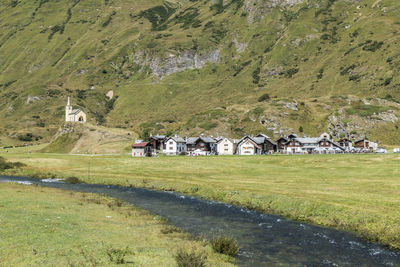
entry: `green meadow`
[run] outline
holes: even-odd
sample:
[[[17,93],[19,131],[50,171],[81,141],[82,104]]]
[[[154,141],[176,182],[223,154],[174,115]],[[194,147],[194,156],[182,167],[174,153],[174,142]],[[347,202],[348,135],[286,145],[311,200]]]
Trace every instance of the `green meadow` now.
[[[211,246],[205,241],[195,240],[188,235],[183,233],[177,228],[167,225],[163,218],[157,216],[153,216],[142,210],[117,200],[97,195],[71,192],[62,190],[12,184],[0,184],[0,266],[151,266],[176,266],[175,256],[180,250],[202,254],[207,258],[206,263],[212,266],[233,266],[227,261],[228,257],[213,252]]]
[[[12,161],[19,161],[28,165],[23,170],[6,172],[10,174],[43,177],[52,177],[65,178],[73,176],[86,183],[114,184],[128,186],[178,191],[187,194],[244,206],[259,211],[282,215],[292,219],[354,232],[364,238],[387,245],[400,250],[400,194],[400,155],[393,154],[383,155],[317,155],[295,156],[262,156],[242,157],[236,156],[133,158],[127,156],[102,156],[29,153],[20,150],[1,155]]]

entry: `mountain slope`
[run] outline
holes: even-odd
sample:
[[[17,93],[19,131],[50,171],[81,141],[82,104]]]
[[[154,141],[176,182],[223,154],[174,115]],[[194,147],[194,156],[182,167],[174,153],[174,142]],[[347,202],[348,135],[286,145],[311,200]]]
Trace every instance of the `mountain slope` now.
[[[275,136],[293,131],[314,134],[328,130],[335,136],[369,137],[387,144],[400,143],[399,124],[400,79],[399,20],[400,4],[394,0],[244,0],[210,1],[182,0],[170,1],[148,0],[88,0],[84,1],[8,0],[0,9],[0,136],[3,144],[18,142],[28,133],[32,133],[34,139],[48,140],[62,124],[66,97],[71,94],[74,103],[87,111],[91,122],[109,126],[133,129],[145,136],[150,132],[179,133],[188,135],[204,133],[238,136],[263,131]],[[110,90],[114,94],[112,99],[105,96]]]

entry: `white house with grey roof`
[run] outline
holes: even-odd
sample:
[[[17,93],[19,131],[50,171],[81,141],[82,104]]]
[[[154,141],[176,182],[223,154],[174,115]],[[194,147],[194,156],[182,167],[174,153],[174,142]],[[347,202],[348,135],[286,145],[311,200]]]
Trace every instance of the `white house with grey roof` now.
[[[86,114],[80,109],[73,109],[71,105],[70,98],[69,96],[68,98],[67,105],[65,109],[65,121],[68,122],[74,122],[85,123],[86,121]]]
[[[217,151],[218,155],[233,155],[236,153],[237,145],[239,141],[239,140],[232,139],[228,138],[222,138],[218,140],[217,145]]]
[[[168,137],[164,142],[164,148],[163,153],[167,155],[179,155],[185,153],[186,153],[186,140],[178,136],[173,136],[175,137]]]

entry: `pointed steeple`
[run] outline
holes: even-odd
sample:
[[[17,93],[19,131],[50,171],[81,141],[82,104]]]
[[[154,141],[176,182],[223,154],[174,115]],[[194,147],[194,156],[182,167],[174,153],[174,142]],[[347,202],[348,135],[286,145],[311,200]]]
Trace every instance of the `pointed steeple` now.
[[[67,106],[68,106],[72,105],[70,103],[70,97],[68,97]]]

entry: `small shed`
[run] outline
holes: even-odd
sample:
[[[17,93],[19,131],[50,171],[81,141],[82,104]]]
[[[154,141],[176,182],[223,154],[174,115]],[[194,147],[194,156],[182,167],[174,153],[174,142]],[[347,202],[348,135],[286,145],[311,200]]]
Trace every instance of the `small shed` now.
[[[151,143],[147,142],[139,142],[132,145],[132,157],[151,157],[152,155],[152,151],[153,151]]]

